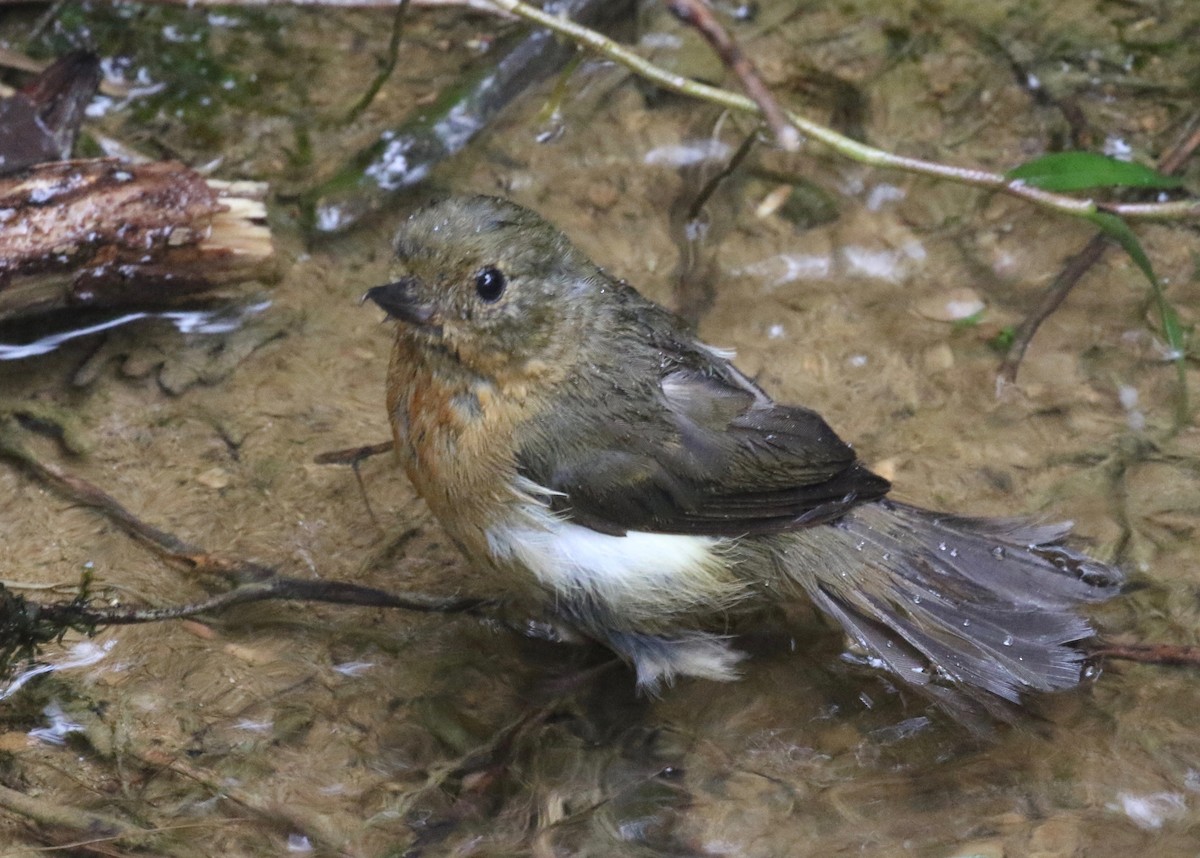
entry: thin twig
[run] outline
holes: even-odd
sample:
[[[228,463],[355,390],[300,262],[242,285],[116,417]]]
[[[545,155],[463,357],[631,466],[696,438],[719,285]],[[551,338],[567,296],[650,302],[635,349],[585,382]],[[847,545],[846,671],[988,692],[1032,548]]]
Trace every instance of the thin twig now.
[[[1056,310],[1081,278],[1103,255],[1110,244],[1105,233],[1096,233],[1080,252],[1071,257],[1055,279],[1045,290],[1037,307],[1024,318],[1014,333],[1014,337],[998,373],[997,384],[997,394],[1006,386],[1014,382],[1026,351],[1043,322]]]
[[[991,171],[957,166],[898,155],[863,144],[798,114],[785,111],[786,118],[802,133],[850,159],[870,166],[895,169],[1007,194],[1046,208],[1075,216],[1086,216],[1101,211],[1132,219],[1183,219],[1200,217],[1200,199],[1194,198],[1162,203],[1114,203],[1076,198],[1040,189]],[[519,0],[490,0],[497,8],[546,28],[593,50],[660,87],[738,111],[761,115],[761,108],[752,98],[667,71],[592,29],[544,11]]]
[[[669,0],[668,7],[672,13],[682,21],[695,29],[706,39],[725,65],[738,77],[747,94],[758,106],[778,145],[786,151],[793,152],[799,149],[801,142],[800,134],[791,123],[763,80],[757,68],[715,16],[704,0]]]
[[[347,124],[354,123],[372,102],[394,70],[398,59],[399,48],[403,33],[406,16],[411,0],[399,0],[393,19],[391,34],[387,54],[380,70],[358,102],[351,108],[344,121]]]
[[[1173,175],[1179,172],[1190,158],[1197,148],[1200,148],[1200,113],[1192,115],[1188,123],[1189,130],[1182,141],[1162,156],[1159,166],[1159,170],[1166,175]]]
[[[971,38],[980,42],[988,49],[997,54],[1010,69],[1016,83],[1037,105],[1056,109],[1066,122],[1070,132],[1070,146],[1076,149],[1090,149],[1093,145],[1094,134],[1084,113],[1074,101],[1058,98],[1016,58],[1004,42],[981,27],[965,22],[960,29]]]
[[[1140,663],[1170,666],[1200,667],[1200,647],[1190,645],[1160,644],[1127,644],[1111,642],[1105,642],[1088,651],[1088,656],[1132,661]]]
[[[689,205],[684,218],[685,223],[692,221],[700,216],[701,211],[723,181],[727,179],[747,158],[757,138],[757,131],[750,134],[743,140],[725,165],[707,181],[695,198]]]
[[[143,521],[106,492],[84,479],[67,473],[54,465],[42,461],[30,453],[17,439],[11,423],[0,421],[0,456],[16,462],[37,478],[71,501],[96,510],[130,537],[148,547],[164,559],[182,564],[195,572],[214,574],[239,583],[265,580],[276,574],[269,567],[241,559],[224,557],[207,551]]]
[[[365,507],[373,523],[378,527],[383,528],[371,504],[369,495],[362,475],[360,466],[363,461],[372,456],[389,452],[393,449],[393,443],[389,441],[382,443],[335,451],[317,455],[314,459],[315,464],[348,464],[351,468],[355,477]]]
[[[198,602],[157,608],[96,608],[72,602],[39,606],[40,616],[47,621],[78,622],[93,626],[130,625],[193,617],[202,614],[218,612],[233,606],[268,600],[291,601],[309,601],[370,607],[395,608],[426,613],[461,613],[480,615],[496,603],[481,598],[469,597],[440,597],[417,593],[397,594],[371,587],[336,581],[301,579],[274,575],[267,580],[239,583],[232,589]]]
[[[682,185],[680,192],[670,205],[668,218],[670,234],[679,251],[679,260],[672,278],[674,285],[674,307],[691,325],[698,325],[701,318],[711,307],[714,300],[717,271],[714,255],[720,239],[719,219],[704,216],[704,208],[718,189],[746,160],[761,130],[756,126],[745,138],[729,160],[702,186],[693,199],[690,188],[696,183],[702,181],[710,166],[703,162],[682,167],[680,174]],[[714,129],[714,139],[720,134]],[[729,114],[723,112],[722,119]]]
[[[316,455],[313,460],[315,464],[325,464],[354,465],[370,457],[388,452],[393,449],[393,441],[387,441],[379,443],[332,451]]]

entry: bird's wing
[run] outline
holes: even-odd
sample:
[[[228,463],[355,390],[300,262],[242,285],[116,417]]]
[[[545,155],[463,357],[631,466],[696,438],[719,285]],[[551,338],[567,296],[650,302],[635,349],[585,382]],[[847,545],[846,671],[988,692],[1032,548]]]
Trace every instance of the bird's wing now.
[[[693,353],[691,360],[670,364],[662,371],[656,388],[642,391],[643,397],[614,395],[601,407],[588,408],[589,420],[569,408],[545,421],[534,442],[523,444],[518,459],[523,475],[553,491],[553,508],[578,523],[611,534],[630,530],[731,536],[789,530],[833,520],[858,503],[879,498],[889,490],[888,482],[867,470],[820,416],[808,409],[778,405],[726,361]]]

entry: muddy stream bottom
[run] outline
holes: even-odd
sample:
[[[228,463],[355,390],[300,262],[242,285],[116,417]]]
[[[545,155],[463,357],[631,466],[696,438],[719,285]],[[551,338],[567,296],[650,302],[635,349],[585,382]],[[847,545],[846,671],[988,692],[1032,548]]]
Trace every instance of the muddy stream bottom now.
[[[544,110],[556,80],[529,92],[485,135],[394,209],[339,237],[305,241],[286,192],[270,208],[283,279],[246,300],[270,302],[233,331],[188,334],[157,318],[69,342],[49,354],[0,363],[0,411],[32,403],[66,416],[82,452],[29,432],[35,454],[99,485],[147,521],[197,545],[276,566],[286,574],[434,594],[497,596],[496,584],[463,562],[388,455],[350,467],[313,463],[318,454],[390,438],[383,400],[391,327],[360,295],[388,278],[389,238],[406,207],[425,193],[470,191],[503,194],[542,212],[605,268],[655,299],[694,315],[706,342],[738,350],[737,364],[778,400],[815,407],[904,500],[959,513],[1072,519],[1088,550],[1122,564],[1138,587],[1095,614],[1098,625],[1120,640],[1197,643],[1200,431],[1170,432],[1178,391],[1138,271],[1112,250],[1038,333],[1015,386],[997,397],[998,344],[1091,231],[1013,200],[853,165],[812,148],[789,157],[760,146],[709,202],[708,240],[685,288],[672,216],[732,154],[752,126],[696,103],[652,92],[613,66],[585,58],[554,118]],[[263,603],[204,619],[114,629],[45,646],[40,664],[55,665],[0,699],[0,780],[40,800],[104,812],[159,832],[146,852],[167,855],[722,855],[1120,856],[1200,854],[1200,719],[1194,671],[1114,665],[1081,691],[1036,702],[1028,719],[982,740],[847,655],[843,637],[806,607],[743,642],[752,655],[738,684],[682,681],[655,699],[636,694],[631,673],[600,649],[530,640],[478,619],[326,605]],[[1072,0],[1040,12],[1025,4],[817,4],[778,0],[736,29],[783,100],[822,121],[845,121],[881,148],[999,169],[1037,155],[1070,131],[1061,109],[1038,101],[1013,73],[1013,62],[1084,112],[1097,148],[1117,140],[1148,164],[1171,142],[1200,71],[1200,10],[1186,0],[1145,9]],[[148,117],[135,99],[94,120],[102,131],[215,166],[218,177],[262,179],[283,192],[310,185],[481,56],[480,39],[501,26],[488,17],[413,9],[404,37],[405,60],[360,119],[341,124],[386,52],[391,13],[272,12],[272,16],[157,11],[128,19],[127,74],[195,29],[235,82],[202,118],[166,103]],[[158,560],[91,511],[68,503],[16,467],[0,463],[0,579],[31,599],[71,590],[86,569],[106,602],[158,606],[200,599],[216,585]],[[1186,324],[1198,316],[1196,227],[1147,224],[1138,231]],[[647,52],[690,73],[714,73],[703,49],[653,6],[640,22]],[[49,841],[14,816],[0,815],[0,853],[31,857]],[[88,25],[101,36],[112,12],[70,3],[51,39]],[[0,20],[0,41],[21,46],[33,18]],[[782,206],[761,205],[782,186],[794,188]]]

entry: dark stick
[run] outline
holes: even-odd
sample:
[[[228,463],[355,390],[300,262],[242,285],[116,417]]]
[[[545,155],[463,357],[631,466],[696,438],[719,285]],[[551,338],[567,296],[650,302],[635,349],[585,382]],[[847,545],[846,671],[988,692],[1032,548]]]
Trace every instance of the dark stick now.
[[[314,464],[348,464],[352,469],[366,509],[371,519],[377,526],[381,527],[379,520],[373,509],[360,468],[361,463],[372,456],[389,452],[393,449],[394,445],[390,441],[377,444],[328,452],[314,457]]]
[[[679,261],[673,274],[675,308],[694,326],[714,302],[717,267],[715,256],[720,240],[719,230],[713,226],[719,221],[703,216],[703,209],[724,181],[729,178],[748,156],[760,132],[757,126],[740,145],[728,162],[713,176],[706,181],[694,199],[690,199],[690,190],[694,183],[702,180],[706,165],[689,165],[679,171],[684,186],[670,205],[668,220],[671,238],[679,250]]]
[[[370,457],[391,451],[393,447],[393,442],[389,441],[380,443],[332,451],[320,454],[314,457],[314,464],[337,464],[353,466]]]
[[[1183,141],[1164,155],[1160,160],[1160,172],[1169,175],[1179,172],[1193,153],[1200,145],[1200,113],[1193,116],[1189,122],[1191,129]]]
[[[1104,642],[1089,650],[1088,654],[1093,657],[1126,660],[1140,663],[1162,665],[1200,667],[1200,647],[1188,645],[1162,644],[1126,644],[1110,642]]]
[[[218,575],[237,583],[267,580],[275,575],[274,569],[250,561],[216,555],[141,520],[105,491],[80,477],[69,474],[53,465],[40,461],[12,438],[12,431],[0,431],[0,454],[18,463],[34,476],[71,501],[96,510],[130,537],[148,547],[165,559],[185,565],[194,571]]]
[[[351,109],[344,120],[347,125],[356,121],[371,103],[393,72],[397,63],[400,44],[404,30],[404,25],[410,0],[399,0],[393,20],[391,36],[387,55],[380,71],[361,98]]]
[[[747,158],[757,138],[757,132],[748,135],[742,142],[726,164],[714,175],[705,184],[696,197],[690,204],[684,218],[685,223],[696,220],[700,215],[701,211],[723,181],[729,177]]]
[[[92,625],[129,625],[185,618],[218,611],[237,605],[270,600],[309,601],[370,607],[395,608],[427,613],[463,613],[478,615],[495,604],[485,599],[468,597],[437,597],[419,593],[400,595],[369,587],[342,582],[291,578],[277,575],[265,580],[240,584],[228,591],[198,602],[161,608],[99,609],[72,602],[40,606],[41,616],[48,620],[74,621]]]
[[[668,7],[675,16],[698,31],[709,43],[725,65],[735,73],[747,94],[759,107],[779,146],[786,151],[797,151],[801,141],[800,133],[790,122],[762,79],[757,68],[716,18],[704,0],[669,0]]]
[[[999,370],[999,380],[1003,385],[1015,382],[1020,365],[1027,350],[1042,323],[1055,312],[1081,278],[1103,255],[1109,244],[1107,237],[1104,233],[1096,233],[1078,254],[1071,257],[1055,279],[1044,291],[1037,307],[1025,317],[1015,331],[1014,338]]]

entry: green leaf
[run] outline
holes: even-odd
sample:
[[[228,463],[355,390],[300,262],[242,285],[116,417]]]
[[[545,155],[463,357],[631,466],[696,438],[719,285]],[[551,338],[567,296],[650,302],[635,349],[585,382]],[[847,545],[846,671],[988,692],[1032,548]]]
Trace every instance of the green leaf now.
[[[1004,327],[993,337],[987,343],[989,347],[998,352],[1003,353],[1007,353],[1016,339],[1016,331],[1013,325],[1009,325]]]
[[[1087,217],[1118,243],[1128,254],[1145,276],[1151,285],[1159,309],[1164,336],[1171,350],[1177,355],[1182,354],[1184,347],[1182,327],[1173,306],[1167,301],[1162,291],[1161,284],[1154,271],[1151,262],[1134,233],[1121,217],[1105,212],[1094,212]]]
[[[1073,151],[1045,155],[1014,168],[1006,174],[1009,179],[1019,179],[1030,185],[1049,191],[1075,191],[1103,187],[1173,188],[1180,186],[1180,181],[1135,162],[1123,161],[1093,152]]]
[[[1149,281],[1159,314],[1162,331],[1171,353],[1171,358],[1176,364],[1178,376],[1177,426],[1185,425],[1189,417],[1189,410],[1184,360],[1187,346],[1185,330],[1173,305],[1167,300],[1160,281],[1153,270],[1152,264],[1136,236],[1124,220],[1110,213],[1097,211],[1085,216],[1122,247]]]

